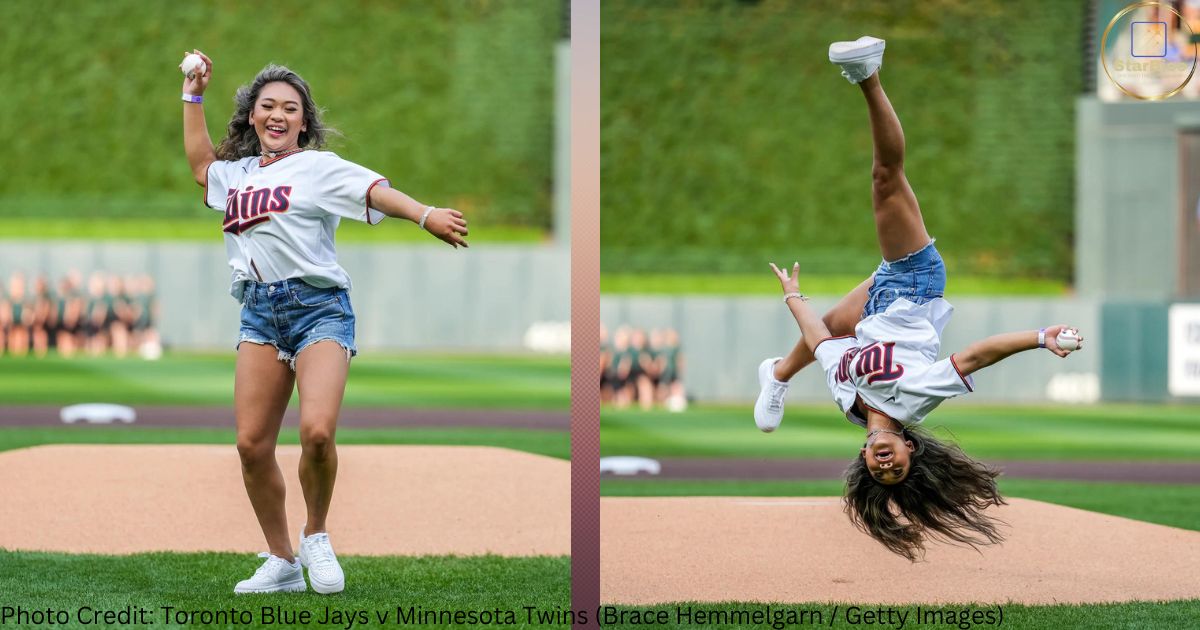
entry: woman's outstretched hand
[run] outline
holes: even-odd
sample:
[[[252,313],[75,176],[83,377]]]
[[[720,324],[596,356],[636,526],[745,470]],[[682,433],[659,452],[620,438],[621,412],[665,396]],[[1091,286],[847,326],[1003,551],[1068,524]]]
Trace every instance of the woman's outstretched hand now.
[[[769,263],[781,285],[784,293],[799,293],[798,281],[799,263],[795,262],[790,277],[786,271],[780,269],[773,263]]]
[[[211,59],[203,53],[195,49],[190,52],[184,52],[185,56],[193,53],[199,55],[205,64],[205,71],[201,74],[194,74],[192,78],[184,77],[183,92],[192,95],[202,95],[207,88],[213,69],[213,63]]]
[[[436,208],[430,213],[425,222],[425,229],[436,237],[456,248],[460,246],[465,248],[469,246],[463,237],[468,236],[467,222],[462,212],[448,208]]]
[[[1064,349],[1059,346],[1057,338],[1060,332],[1066,329],[1076,330],[1066,325],[1049,326],[1045,330],[1045,342],[1046,348],[1055,354],[1060,357],[1065,357],[1072,352],[1082,348],[1084,337],[1077,334],[1078,344],[1076,348],[1070,349]]]

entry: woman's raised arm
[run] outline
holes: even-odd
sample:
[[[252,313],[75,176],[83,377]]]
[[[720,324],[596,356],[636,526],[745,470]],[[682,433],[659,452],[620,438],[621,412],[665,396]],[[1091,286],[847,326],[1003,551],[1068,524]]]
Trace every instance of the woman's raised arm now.
[[[207,87],[212,74],[213,65],[211,59],[198,50],[192,51],[201,57],[205,64],[205,71],[190,78],[185,77],[183,85],[184,111],[184,134],[185,152],[196,182],[202,186],[206,185],[207,168],[216,158],[215,151],[208,132],[204,115],[202,101],[203,94]]]

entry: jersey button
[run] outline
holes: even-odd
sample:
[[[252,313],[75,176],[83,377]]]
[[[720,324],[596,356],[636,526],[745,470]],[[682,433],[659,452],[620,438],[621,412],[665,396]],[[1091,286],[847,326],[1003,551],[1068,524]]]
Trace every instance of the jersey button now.
[[[269,293],[274,293],[276,287],[272,286],[267,288]]]

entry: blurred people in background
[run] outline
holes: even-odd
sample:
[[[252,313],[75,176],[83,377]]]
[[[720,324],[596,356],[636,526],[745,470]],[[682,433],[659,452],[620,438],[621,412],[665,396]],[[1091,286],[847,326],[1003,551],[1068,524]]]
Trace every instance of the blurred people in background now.
[[[118,357],[123,357],[128,354],[130,346],[130,335],[134,320],[133,309],[126,291],[126,285],[121,277],[114,274],[107,277],[106,301],[108,309],[106,316],[106,322],[110,343],[110,348],[113,354]]]
[[[644,330],[635,327],[631,332],[629,345],[626,352],[629,359],[630,366],[627,387],[629,402],[637,402],[644,411],[652,408],[654,402],[652,377],[653,363],[652,357],[649,351],[647,336]]]
[[[656,400],[669,410],[678,412],[686,410],[687,402],[682,379],[683,367],[683,362],[678,333],[672,328],[666,328],[661,333],[661,346],[656,352],[656,361],[658,365],[658,375],[656,387]]]
[[[130,298],[133,314],[132,335],[133,343],[142,358],[152,360],[159,358],[162,353],[161,343],[156,329],[152,323],[158,320],[158,305],[155,297],[155,286],[153,278],[147,274],[133,276]]]
[[[30,339],[34,355],[40,358],[46,356],[50,350],[52,332],[57,324],[56,298],[45,275],[40,273],[34,280],[33,291],[33,317],[31,328]]]
[[[110,299],[106,292],[106,284],[103,272],[96,271],[91,274],[88,281],[84,323],[85,349],[90,356],[99,356],[107,348],[109,339],[107,331],[109,322],[110,304]]]
[[[60,281],[57,308],[58,312],[57,325],[54,336],[57,352],[62,356],[70,358],[83,346],[83,332],[84,326],[85,304],[82,288],[82,277],[79,271],[72,269]]]
[[[632,400],[632,395],[628,389],[633,385],[630,378],[632,363],[630,359],[629,348],[631,331],[630,327],[622,325],[614,331],[611,352],[611,384],[613,392],[612,401],[619,408],[627,408]]]
[[[24,272],[14,270],[0,287],[0,351],[10,356],[23,356],[31,352],[38,357],[46,357],[52,350],[64,357],[72,357],[82,349],[94,357],[108,352],[122,358],[135,349],[145,358],[159,358],[161,347],[154,323],[158,319],[153,280],[146,274],[125,278],[99,271],[90,274],[86,294],[82,286],[82,276],[78,270],[71,270],[56,283],[43,274],[36,275],[30,285]]]
[[[684,411],[687,405],[686,394],[682,379],[683,358],[680,349],[678,333],[673,328],[653,329],[648,336],[644,329],[623,325],[615,329],[609,342],[606,328],[601,327],[601,401],[623,409],[636,404],[646,411],[658,405],[673,411]]]
[[[14,272],[9,278],[5,309],[8,313],[7,321],[8,327],[5,345],[8,353],[17,356],[23,356],[29,351],[30,333],[33,323],[35,312],[32,296],[27,294],[24,273]]]
[[[600,388],[601,404],[612,403],[614,393],[613,382],[612,357],[613,353],[611,345],[608,338],[608,332],[603,323],[600,323],[599,338],[600,336]]]

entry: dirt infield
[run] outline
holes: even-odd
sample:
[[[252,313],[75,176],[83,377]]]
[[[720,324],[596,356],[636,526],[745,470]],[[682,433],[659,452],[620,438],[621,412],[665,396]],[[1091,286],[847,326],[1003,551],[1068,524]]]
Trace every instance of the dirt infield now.
[[[117,554],[151,551],[265,551],[265,543],[244,490],[237,451],[229,446],[49,445],[0,453],[4,481],[0,487],[0,548]],[[509,556],[566,555],[570,553],[570,462],[501,448],[418,446],[338,446],[339,474],[328,525],[338,553],[367,555],[494,554]],[[287,484],[288,524],[298,533],[305,519],[297,472],[300,447],[278,448],[278,456]]]
[[[570,420],[568,411],[527,411],[523,410],[368,408],[342,407],[339,417],[339,426],[354,428],[381,427],[494,427],[554,430],[570,430]],[[232,406],[138,406],[133,406],[138,417],[133,427],[235,427]],[[0,408],[0,426],[64,426],[60,418],[61,407],[38,405],[15,406],[7,405]],[[284,415],[284,426],[297,426],[299,421],[299,412],[293,405]]]
[[[1200,561],[1200,533],[1022,499],[996,510],[995,514],[1009,523],[1006,543],[978,551],[939,544],[930,545],[924,562],[912,563],[887,551],[850,525],[837,498],[688,497],[684,498],[602,498],[601,503],[601,601],[636,605],[680,601],[843,602],[885,604],[1015,603],[1040,604],[1200,598],[1200,581],[1180,577],[1193,576]]]

